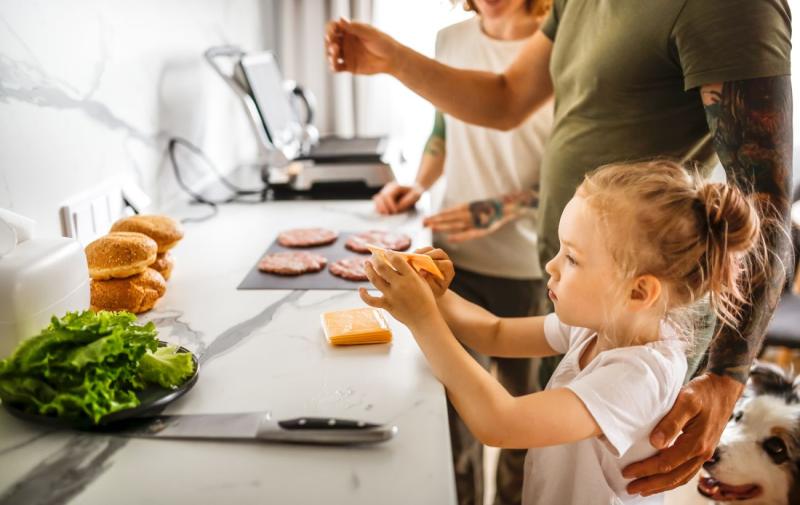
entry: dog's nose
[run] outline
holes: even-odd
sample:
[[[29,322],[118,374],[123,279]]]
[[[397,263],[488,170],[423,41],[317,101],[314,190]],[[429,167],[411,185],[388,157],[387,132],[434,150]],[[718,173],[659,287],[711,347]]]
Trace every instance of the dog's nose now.
[[[706,469],[710,469],[718,463],[720,455],[719,448],[716,448],[713,454],[710,459],[703,463],[703,467]]]

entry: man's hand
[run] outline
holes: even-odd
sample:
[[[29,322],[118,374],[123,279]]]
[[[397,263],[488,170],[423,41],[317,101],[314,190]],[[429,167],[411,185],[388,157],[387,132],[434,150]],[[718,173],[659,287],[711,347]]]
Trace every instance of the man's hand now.
[[[388,183],[372,198],[375,205],[376,211],[380,214],[394,214],[406,211],[410,208],[418,201],[422,194],[422,188],[419,186],[402,186],[393,181]]]
[[[659,423],[651,434],[650,440],[652,445],[661,451],[657,454],[640,462],[633,463],[624,469],[623,476],[636,479],[627,485],[627,489],[630,494],[650,495],[663,492],[685,484],[695,475],[705,461],[711,458],[736,403],[744,388],[743,384],[729,377],[708,373],[694,379],[683,387],[672,409]],[[673,445],[668,445],[677,436]]]
[[[395,61],[395,55],[402,46],[389,36],[367,24],[350,22],[344,19],[327,22],[325,41],[328,59],[331,70],[338,72],[344,71],[367,75],[388,72]]]

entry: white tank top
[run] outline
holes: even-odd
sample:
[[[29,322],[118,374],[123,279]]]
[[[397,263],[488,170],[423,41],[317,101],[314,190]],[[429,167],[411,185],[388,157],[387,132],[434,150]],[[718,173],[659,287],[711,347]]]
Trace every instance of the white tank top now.
[[[530,189],[538,183],[543,152],[553,124],[553,104],[551,100],[533,114],[519,127],[508,132],[472,125],[445,114],[446,155],[444,169],[445,186],[438,209],[445,209],[466,202],[495,197],[515,191]],[[485,275],[517,279],[539,279],[541,275],[536,242],[535,213],[529,213],[486,237],[458,244],[449,244],[441,233],[434,236],[435,243],[446,250],[457,267]],[[496,72],[502,72],[512,63],[527,39],[510,41],[492,39],[482,32],[478,16],[442,29],[437,35],[436,60],[455,67]]]

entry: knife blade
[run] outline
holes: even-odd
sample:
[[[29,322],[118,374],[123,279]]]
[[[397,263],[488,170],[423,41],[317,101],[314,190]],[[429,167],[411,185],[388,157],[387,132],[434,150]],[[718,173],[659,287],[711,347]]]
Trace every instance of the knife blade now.
[[[337,418],[303,417],[281,420],[273,420],[270,412],[250,412],[244,413],[173,415],[163,415],[138,418],[134,424],[115,430],[116,434],[137,438],[188,439],[201,440],[231,440],[333,445],[364,444],[383,442],[395,436],[398,430],[397,426],[371,423],[363,421]]]

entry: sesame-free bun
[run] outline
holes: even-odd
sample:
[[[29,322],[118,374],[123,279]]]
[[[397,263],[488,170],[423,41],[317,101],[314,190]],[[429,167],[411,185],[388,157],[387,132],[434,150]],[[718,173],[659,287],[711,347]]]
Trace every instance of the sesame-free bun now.
[[[138,314],[152,309],[158,299],[165,293],[166,283],[163,277],[155,270],[148,268],[144,272],[128,278],[122,279],[100,280],[92,279],[90,288],[91,296],[91,309],[96,310],[106,310],[115,311],[126,310]]]
[[[115,278],[125,278],[141,273],[156,260],[157,250],[157,243],[149,237],[140,233],[124,232],[107,234],[92,242],[85,249],[91,279],[103,280]]]
[[[156,261],[149,267],[159,272],[163,276],[165,280],[169,280],[172,270],[174,266],[174,261],[170,252],[163,253],[159,253],[157,256]]]
[[[183,230],[180,223],[167,216],[161,215],[136,215],[120,219],[112,225],[111,232],[121,231],[142,233],[150,237],[155,240],[158,246],[158,252],[163,253],[175,246],[184,236]]]

